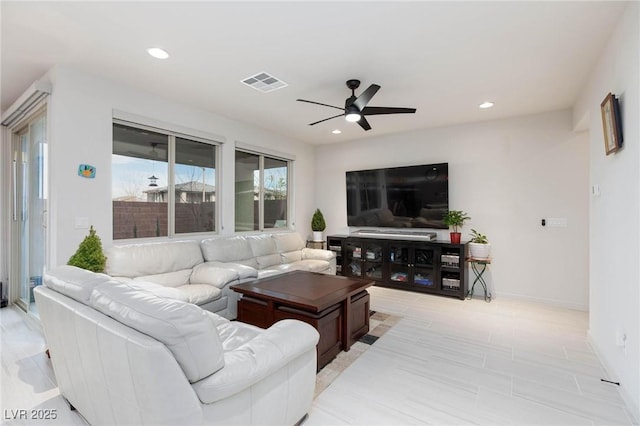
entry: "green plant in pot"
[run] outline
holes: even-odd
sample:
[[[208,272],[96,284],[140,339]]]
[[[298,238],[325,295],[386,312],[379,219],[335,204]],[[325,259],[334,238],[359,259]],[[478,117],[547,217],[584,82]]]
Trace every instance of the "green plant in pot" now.
[[[477,259],[488,259],[490,254],[490,250],[491,246],[486,235],[482,234],[478,232],[473,228],[471,231],[471,239],[469,243],[470,257]]]
[[[320,209],[316,209],[312,217],[311,226],[313,233],[313,240],[318,242],[323,241],[323,237],[322,232],[326,229],[326,225],[325,220],[322,213]]]
[[[93,227],[91,226],[88,234],[80,244],[76,252],[72,255],[67,264],[91,271],[96,272],[103,272],[106,264],[106,258],[103,252],[101,241]]]
[[[464,224],[465,221],[470,219],[466,212],[459,210],[450,210],[444,215],[443,220],[444,224],[452,228],[452,232],[450,232],[450,237],[451,243],[460,244],[461,234],[459,230]]]

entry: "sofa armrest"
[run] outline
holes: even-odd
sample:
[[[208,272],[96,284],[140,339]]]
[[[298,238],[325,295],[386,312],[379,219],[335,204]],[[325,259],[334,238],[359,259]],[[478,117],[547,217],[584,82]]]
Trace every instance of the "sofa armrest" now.
[[[189,281],[194,284],[208,284],[221,289],[231,282],[239,279],[239,274],[233,270],[219,267],[205,263],[201,263],[193,268]]]
[[[329,261],[336,257],[335,252],[328,250],[320,249],[306,248],[302,248],[302,259],[310,259],[325,260]]]
[[[225,366],[221,370],[191,385],[203,403],[213,403],[238,393],[262,380],[285,366],[293,360],[308,352],[316,353],[316,345],[319,339],[319,334],[312,326],[297,320],[281,320],[250,341],[234,350],[224,353]]]

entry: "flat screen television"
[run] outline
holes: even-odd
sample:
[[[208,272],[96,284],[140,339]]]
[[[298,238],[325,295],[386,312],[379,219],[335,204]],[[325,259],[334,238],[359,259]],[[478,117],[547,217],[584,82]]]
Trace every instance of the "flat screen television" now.
[[[346,171],[347,220],[348,226],[367,227],[411,228],[427,228],[448,229],[442,219],[448,208],[448,163],[433,164],[354,171]]]

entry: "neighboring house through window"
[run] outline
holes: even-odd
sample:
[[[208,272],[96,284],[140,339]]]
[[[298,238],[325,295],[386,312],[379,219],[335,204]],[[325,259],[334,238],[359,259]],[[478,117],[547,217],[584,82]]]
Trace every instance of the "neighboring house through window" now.
[[[216,232],[216,194],[218,146],[215,142],[130,123],[123,123],[115,120],[113,126],[112,185],[113,219],[113,239],[160,237],[177,234]]]

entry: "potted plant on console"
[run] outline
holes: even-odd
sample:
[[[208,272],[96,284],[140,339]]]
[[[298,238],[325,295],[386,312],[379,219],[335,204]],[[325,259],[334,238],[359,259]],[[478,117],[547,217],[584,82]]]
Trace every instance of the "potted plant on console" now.
[[[322,213],[319,208],[314,213],[312,218],[311,225],[313,233],[313,240],[316,242],[320,242],[324,241],[322,233],[326,228],[326,224]]]
[[[469,243],[470,257],[477,259],[489,259],[490,250],[491,246],[486,235],[482,234],[478,232],[473,228],[471,231],[471,239]]]
[[[458,244],[460,243],[461,235],[458,228],[463,226],[465,221],[466,220],[470,219],[466,212],[459,210],[450,210],[444,215],[443,220],[444,224],[454,229],[450,233],[450,237],[451,243]]]

